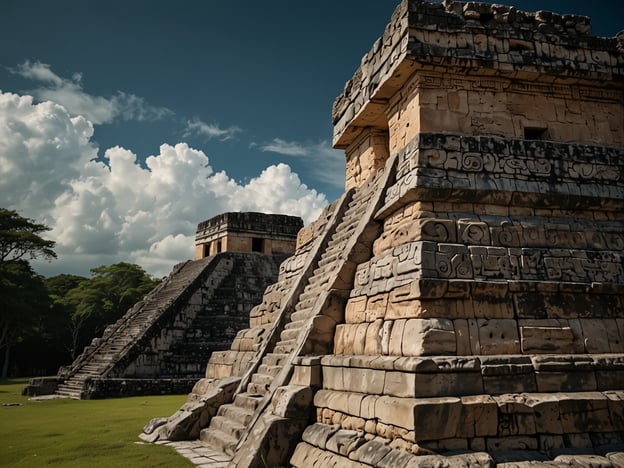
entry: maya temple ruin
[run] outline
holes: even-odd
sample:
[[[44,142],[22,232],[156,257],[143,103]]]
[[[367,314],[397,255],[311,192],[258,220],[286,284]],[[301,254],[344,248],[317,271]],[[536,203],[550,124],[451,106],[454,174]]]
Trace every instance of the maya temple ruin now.
[[[196,464],[208,466],[381,467],[624,467],[624,32],[612,39],[592,36],[589,18],[542,11],[531,13],[493,4],[402,0],[387,27],[335,101],[333,109],[334,146],[346,152],[346,192],[298,234],[295,254],[281,265],[278,281],[267,289],[260,304],[251,309],[249,328],[238,333],[229,350],[213,353],[205,373],[176,414],[150,421],[141,437],[146,441],[177,444]]]
[[[281,263],[278,276],[248,312],[248,322],[227,347],[184,365],[206,367],[184,404],[173,416],[150,420],[141,436],[146,441],[174,446],[198,465],[220,467],[485,467],[624,467],[624,32],[613,38],[593,37],[589,18],[548,12],[522,12],[512,7],[473,2],[402,0],[387,26],[333,104],[334,146],[346,152],[345,194],[325,209],[317,220],[298,231],[294,254]],[[219,241],[219,221],[199,233],[198,260],[187,265],[212,264],[231,242]],[[240,235],[234,243],[267,253],[271,243]],[[146,366],[163,366],[165,355],[141,356]]]
[[[304,224],[299,217],[248,212],[242,213],[233,212],[219,215],[199,224],[196,233],[195,260],[177,264],[167,278],[115,323],[107,327],[102,337],[95,339],[71,365],[61,369],[56,378],[34,378],[23,393],[33,395],[50,393],[84,399],[167,393],[187,393],[205,373],[206,363],[213,352],[228,349],[237,332],[249,326],[249,312],[254,305],[261,301],[264,290],[277,279],[280,263],[294,253],[297,233]],[[227,363],[240,372],[247,363],[231,361]]]

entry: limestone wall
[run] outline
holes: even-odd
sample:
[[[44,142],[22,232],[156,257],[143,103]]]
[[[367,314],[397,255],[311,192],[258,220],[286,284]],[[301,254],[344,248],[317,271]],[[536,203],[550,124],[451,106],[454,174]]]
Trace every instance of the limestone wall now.
[[[624,146],[624,107],[622,103],[622,92],[578,84],[555,84],[494,77],[467,77],[463,71],[450,69],[443,73],[425,72],[416,72],[402,90],[389,101],[387,113],[390,139],[389,144],[391,153],[401,150],[420,132],[447,132],[471,135],[491,135],[503,137],[537,139],[564,142],[584,142],[615,146]]]

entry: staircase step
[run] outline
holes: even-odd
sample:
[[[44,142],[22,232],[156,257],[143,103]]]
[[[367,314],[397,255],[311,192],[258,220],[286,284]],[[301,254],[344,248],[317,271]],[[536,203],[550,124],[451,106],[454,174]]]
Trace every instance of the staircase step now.
[[[264,396],[267,392],[268,390],[267,386],[268,385],[251,382],[247,384],[247,393],[251,394],[256,395]]]
[[[258,369],[258,373],[265,374],[263,375],[275,376],[281,371],[282,367],[283,366],[272,366],[264,364],[261,364]]]
[[[210,426],[212,428],[218,429],[224,433],[231,436],[236,439],[240,439],[242,435],[246,428],[246,426],[238,423],[228,418],[221,416],[215,416],[211,419]]]
[[[333,253],[326,255],[324,254],[317,264],[320,266],[322,266],[334,264],[339,259],[341,255],[341,251],[337,251]]]
[[[290,353],[294,348],[296,344],[296,340],[292,339],[290,340],[282,340],[277,343],[274,349],[275,354],[276,353],[285,354],[290,354]]]
[[[295,307],[295,311],[297,312],[302,311],[308,311],[313,309],[318,299],[318,295],[320,295],[322,291],[319,291],[315,297],[304,301],[300,300],[297,303]],[[291,316],[292,318],[292,313]]]
[[[300,328],[290,328],[282,330],[282,331],[280,335],[280,339],[283,341],[296,341],[303,327],[298,327]]]
[[[245,408],[238,407],[234,404],[227,404],[221,406],[217,412],[217,416],[222,416],[227,418],[239,424],[243,425],[247,425],[251,420],[253,416],[253,412]]]
[[[261,385],[267,388],[270,386],[274,379],[274,376],[273,376],[266,374],[258,373],[256,373],[252,375],[251,382],[258,385]]]
[[[280,353],[272,352],[274,353],[269,353],[265,355],[261,363],[272,366],[280,366],[284,365],[287,360],[289,356],[288,353]]]
[[[300,330],[306,324],[305,320],[293,320],[292,313],[291,315],[291,321],[287,323],[284,327],[284,330]]]
[[[262,397],[246,393],[237,394],[234,400],[234,404],[238,407],[246,409],[250,411],[255,411],[258,406],[262,400]]]
[[[232,436],[218,429],[211,428],[201,430],[200,435],[200,439],[201,441],[215,450],[226,454],[230,456],[234,454],[238,440]]]
[[[295,311],[291,315],[291,319],[293,322],[296,321],[305,321],[310,318],[310,317],[312,313],[312,307],[303,307],[303,305],[300,309],[300,307],[296,307]]]
[[[310,300],[315,301],[321,291],[320,288],[310,288],[310,290],[309,291],[305,291],[300,295],[298,300],[299,302],[304,301],[308,301]],[[310,286],[306,286],[306,290],[308,287]]]

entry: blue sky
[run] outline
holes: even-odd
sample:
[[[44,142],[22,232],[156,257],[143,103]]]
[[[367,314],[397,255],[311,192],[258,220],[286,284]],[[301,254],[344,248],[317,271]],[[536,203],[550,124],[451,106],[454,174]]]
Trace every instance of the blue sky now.
[[[307,222],[313,219],[325,204],[340,196],[344,179],[344,154],[331,149],[331,104],[376,38],[381,35],[398,1],[383,0],[251,1],[91,1],[3,0],[0,6],[0,126],[4,126],[0,148],[0,203],[53,226],[60,256],[56,262],[36,264],[39,271],[47,275],[63,272],[86,274],[91,267],[123,260],[136,261],[158,276],[167,273],[173,264],[191,256],[195,223],[225,210],[260,210],[302,215]],[[621,1],[517,1],[507,2],[528,11],[543,9],[591,16],[595,35],[612,36],[624,27]]]

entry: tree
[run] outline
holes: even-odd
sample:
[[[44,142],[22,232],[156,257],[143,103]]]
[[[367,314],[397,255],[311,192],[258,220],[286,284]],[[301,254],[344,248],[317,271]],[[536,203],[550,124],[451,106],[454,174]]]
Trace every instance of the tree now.
[[[155,279],[149,275],[138,265],[123,262],[107,266],[100,266],[91,270],[92,277],[81,281],[62,298],[57,301],[71,311],[69,326],[71,337],[70,349],[73,360],[77,355],[80,349],[91,341],[91,339],[102,334],[105,327],[119,318],[131,307],[159,284],[159,280]]]
[[[0,312],[0,350],[4,350],[4,356],[1,377],[7,377],[9,368],[11,350],[15,344],[29,334],[33,334],[42,316],[46,313],[50,306],[50,300],[42,278],[34,272],[26,260],[11,260],[3,264],[0,270],[0,299],[2,306],[2,312]]]
[[[2,307],[0,311],[0,351],[4,349],[4,357],[1,376],[6,377],[9,367],[10,352],[15,343],[36,323],[37,319],[49,306],[48,297],[41,277],[34,272],[27,260],[41,257],[49,259],[56,258],[53,241],[43,239],[40,234],[51,229],[44,225],[36,223],[32,220],[20,216],[16,211],[0,208],[0,303]]]
[[[27,257],[33,259],[41,256],[48,259],[56,258],[56,253],[52,250],[56,242],[44,239],[39,235],[51,229],[43,224],[36,224],[33,220],[21,217],[16,211],[0,208],[0,269],[6,261],[18,260]]]
[[[80,276],[68,274],[60,274],[55,276],[45,279],[45,284],[50,298],[52,302],[51,314],[52,320],[47,323],[43,334],[49,336],[50,341],[54,341],[69,353],[72,360],[77,356],[78,352],[81,348],[80,336],[86,317],[77,315],[75,303],[68,299],[70,291],[78,287],[80,283],[87,280],[87,278]],[[65,363],[64,359],[61,363]]]

